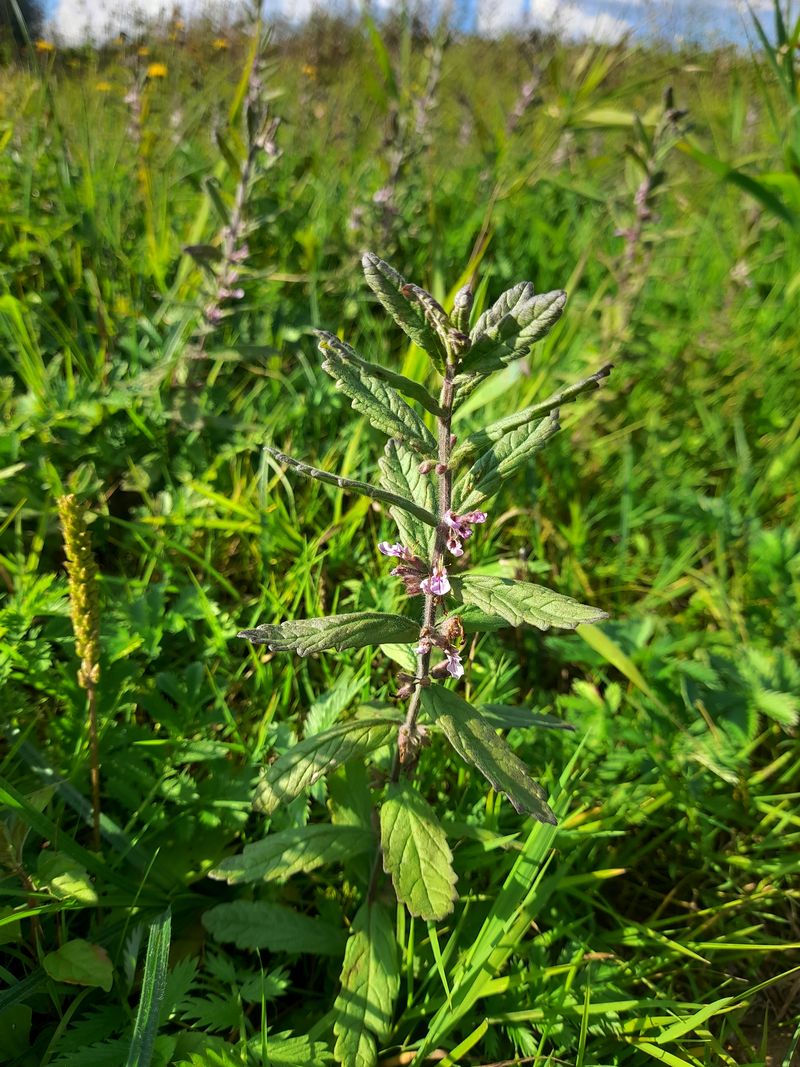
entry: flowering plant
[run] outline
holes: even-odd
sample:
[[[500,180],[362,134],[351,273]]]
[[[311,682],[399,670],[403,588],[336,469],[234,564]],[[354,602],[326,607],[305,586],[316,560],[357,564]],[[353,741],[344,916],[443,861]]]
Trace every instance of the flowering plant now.
[[[442,382],[437,398],[423,385],[383,366],[366,362],[344,340],[317,330],[323,365],[357,410],[389,438],[381,458],[378,484],[356,481],[320,470],[270,448],[274,458],[299,473],[385,503],[398,529],[399,540],[379,542],[376,550],[396,563],[390,573],[402,581],[409,598],[423,600],[416,616],[367,611],[258,626],[238,634],[252,642],[301,655],[373,645],[407,643],[413,650],[415,671],[399,673],[397,698],[407,704],[400,724],[396,713],[358,715],[302,740],[268,766],[256,789],[255,808],[270,815],[336,767],[395,742],[395,753],[380,813],[380,851],[398,899],[417,917],[440,920],[454,908],[456,877],[444,830],[427,801],[408,782],[431,726],[521,812],[548,824],[556,821],[543,790],[497,730],[498,722],[442,683],[465,674],[460,652],[466,634],[528,623],[544,631],[553,626],[569,629],[604,618],[606,613],[531,582],[475,574],[462,566],[469,541],[489,516],[484,508],[508,478],[559,430],[559,406],[599,386],[610,366],[546,399],[491,424],[459,442],[451,429],[454,411],[485,379],[526,355],[560,317],[567,298],[562,290],[537,295],[530,281],[513,286],[470,325],[473,297],[469,287],[458,292],[450,315],[424,290],[408,282],[379,257],[367,252],[362,260],[367,282],[383,306],[414,343],[427,352]],[[351,1017],[363,1000],[358,967],[364,954],[377,955],[386,974],[393,973],[393,919],[376,897],[381,865],[374,863],[365,902],[353,923],[342,974],[336,1055],[343,1063],[360,1062]],[[271,857],[282,844],[297,849],[296,834],[320,827],[279,832],[224,861],[212,875],[230,881],[253,880],[259,869],[260,847]],[[366,1019],[358,1041],[381,1037],[381,1024]],[[303,862],[321,862],[309,837]],[[435,434],[417,409],[433,415]],[[353,827],[330,827],[352,836]]]

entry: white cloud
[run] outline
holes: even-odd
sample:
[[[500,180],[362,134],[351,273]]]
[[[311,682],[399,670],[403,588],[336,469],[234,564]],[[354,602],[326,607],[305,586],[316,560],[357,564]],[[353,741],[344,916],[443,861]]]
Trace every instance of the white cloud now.
[[[98,40],[108,39],[123,31],[130,33],[139,20],[169,19],[177,8],[184,17],[206,14],[217,18],[235,16],[244,6],[243,0],[176,0],[101,0],[56,0],[57,5],[51,23],[54,33],[69,43],[91,38]],[[317,6],[331,8],[342,5],[335,0],[266,0],[264,7],[266,16],[281,17],[296,21],[305,20]]]
[[[586,10],[578,3],[567,0],[530,0],[529,12],[521,0],[480,0],[478,14],[478,32],[491,36],[513,31],[523,31],[535,26],[551,28],[562,32],[571,37],[588,38],[604,41],[617,41],[633,28],[627,20],[610,15]]]

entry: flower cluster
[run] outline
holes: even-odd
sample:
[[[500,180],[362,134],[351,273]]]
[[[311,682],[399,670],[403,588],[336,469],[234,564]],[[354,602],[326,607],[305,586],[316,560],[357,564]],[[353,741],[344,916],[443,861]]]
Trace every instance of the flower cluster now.
[[[381,542],[378,546],[379,551],[384,555],[402,560],[389,574],[399,577],[403,580],[408,596],[421,594],[436,596],[445,596],[451,589],[445,566],[440,564],[434,568],[433,573],[429,574],[427,565],[415,555],[411,550],[399,543],[392,545],[387,542]]]
[[[449,530],[447,544],[448,552],[457,557],[462,556],[464,551],[462,542],[472,536],[473,531],[470,526],[485,523],[488,514],[479,510],[475,510],[461,516],[450,510],[445,513],[444,521]]]
[[[464,636],[463,625],[460,618],[454,616],[445,620],[436,631],[424,626],[420,634],[420,641],[415,651],[417,655],[424,655],[429,653],[433,647],[438,647],[444,654],[444,659],[432,669],[431,674],[435,677],[447,674],[454,678],[459,678],[463,676],[464,670],[459,651],[456,646],[463,644]]]

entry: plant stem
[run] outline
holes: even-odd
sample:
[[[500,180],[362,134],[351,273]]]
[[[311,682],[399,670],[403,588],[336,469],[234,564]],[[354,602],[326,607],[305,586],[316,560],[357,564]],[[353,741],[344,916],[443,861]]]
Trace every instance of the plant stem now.
[[[437,418],[438,442],[438,522],[430,566],[430,574],[434,573],[437,567],[443,562],[447,539],[447,526],[444,520],[452,505],[452,473],[449,467],[451,452],[451,428],[454,393],[453,381],[457,367],[455,360],[451,359],[447,364],[439,401],[441,413]],[[418,683],[411,697],[402,729],[408,736],[413,734],[420,708],[422,688],[421,680],[427,678],[430,664],[430,650],[418,654],[417,673]],[[440,598],[426,593],[423,612],[422,630],[432,630],[435,625]],[[391,780],[395,782],[400,778],[400,750],[398,745],[393,764]]]
[[[100,853],[101,845],[100,820],[101,816],[100,785],[100,762],[97,717],[97,690],[95,681],[91,678],[87,684],[88,714],[88,727],[90,746],[90,778],[92,798],[93,820],[93,843],[96,851]]]
[[[449,467],[452,448],[451,439],[452,412],[455,392],[453,382],[457,368],[456,359],[450,358],[447,364],[440,394],[439,404],[441,412],[437,419],[438,461],[438,522],[430,563],[430,573],[433,574],[437,566],[443,562],[447,539],[448,528],[444,520],[445,515],[452,507],[452,472]],[[413,735],[421,704],[422,679],[427,679],[430,665],[430,650],[418,654],[416,677],[417,683],[410,698],[404,722],[400,729],[407,737]],[[425,594],[421,631],[432,630],[435,625],[440,598],[432,594]],[[379,845],[374,859],[367,892],[367,900],[373,901],[381,867],[381,849]],[[393,760],[390,781],[394,783],[399,780],[401,768],[401,752],[399,742]]]

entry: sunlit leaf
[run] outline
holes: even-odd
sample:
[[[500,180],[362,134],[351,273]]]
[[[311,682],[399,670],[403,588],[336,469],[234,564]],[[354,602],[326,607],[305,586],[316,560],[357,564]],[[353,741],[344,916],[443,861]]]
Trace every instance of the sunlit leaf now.
[[[433,722],[440,727],[454,749],[463,760],[478,769],[496,790],[505,794],[518,812],[529,814],[541,822],[555,824],[556,820],[542,788],[530,775],[527,768],[511,749],[507,743],[481,715],[478,710],[454,692],[434,683],[424,690],[422,697],[423,706]]]
[[[413,785],[405,781],[391,785],[380,812],[381,839],[384,869],[390,874],[398,899],[407,906],[412,915],[428,920],[440,921],[452,911],[456,895],[455,886],[457,879],[452,866],[452,855],[444,832],[433,810]]]

